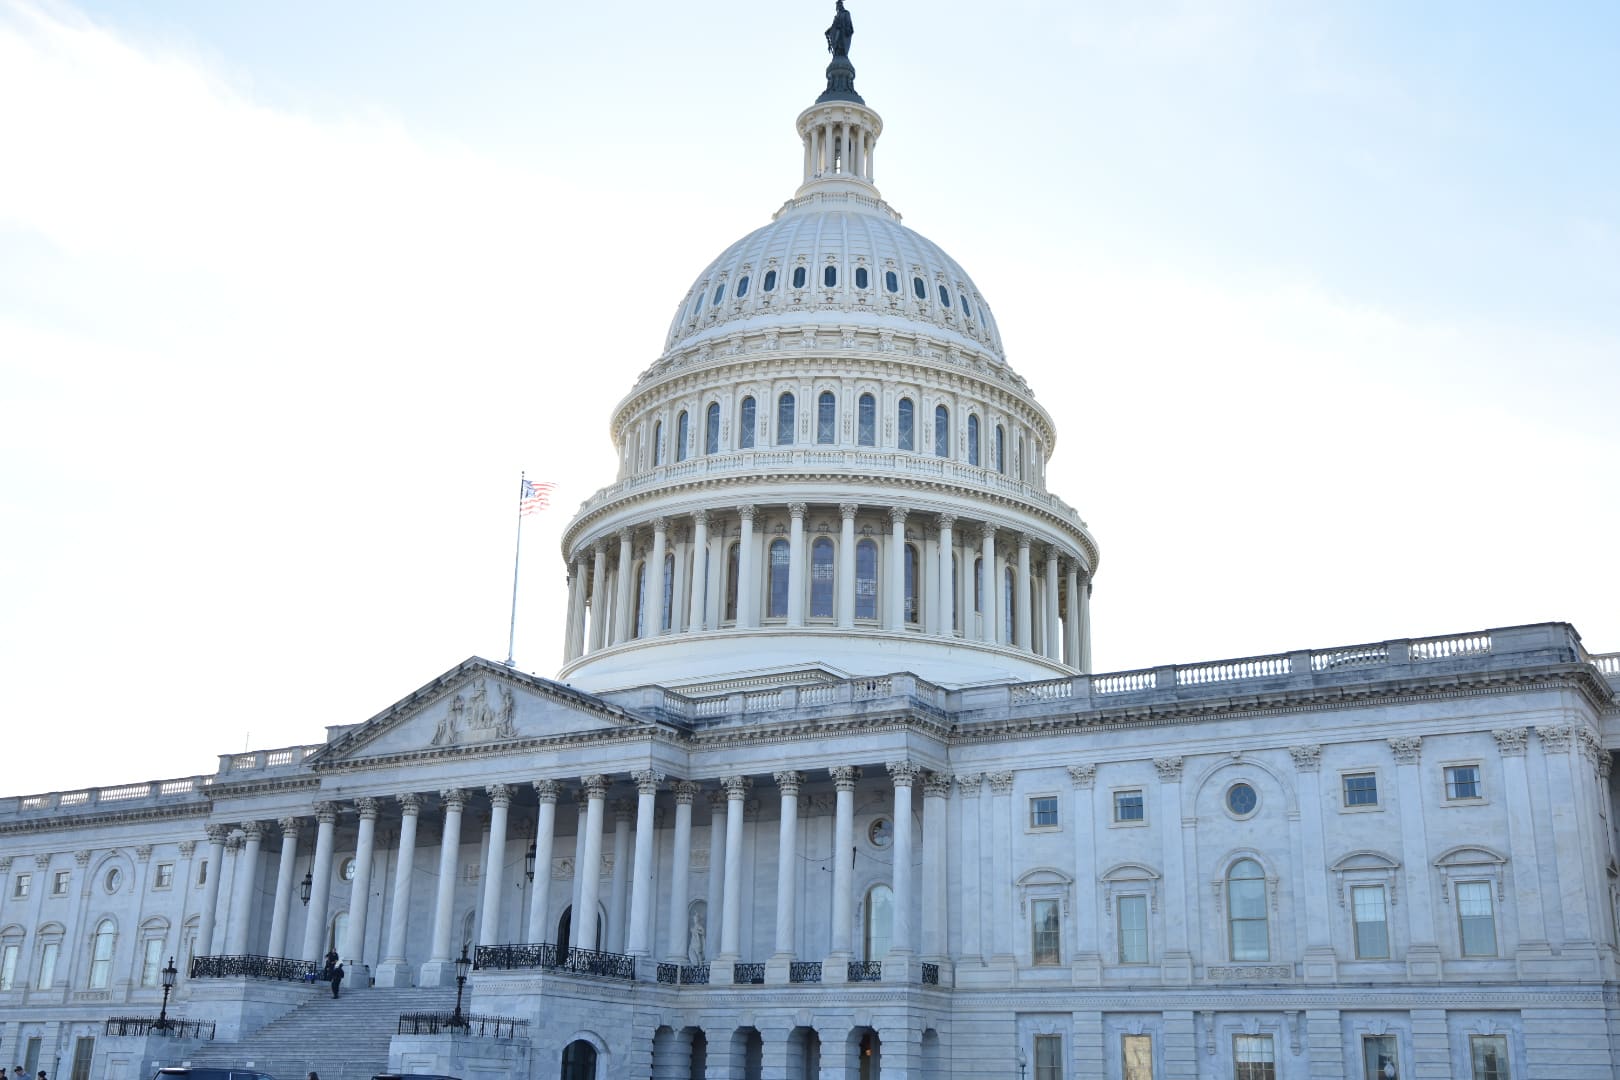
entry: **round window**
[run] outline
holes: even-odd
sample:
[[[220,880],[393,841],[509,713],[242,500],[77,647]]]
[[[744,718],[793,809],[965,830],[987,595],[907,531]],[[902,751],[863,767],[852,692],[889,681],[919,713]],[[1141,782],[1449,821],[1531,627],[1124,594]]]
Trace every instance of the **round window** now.
[[[116,868],[112,868],[107,873],[104,880],[106,891],[110,893],[116,893],[122,881],[122,873],[120,869]]]
[[[342,880],[347,881],[353,881],[356,873],[356,861],[353,857],[344,861],[341,867],[340,872]]]
[[[1240,817],[1246,817],[1252,814],[1256,809],[1258,800],[1257,793],[1248,783],[1238,783],[1231,786],[1226,793],[1226,804],[1229,811],[1234,815]]]
[[[867,838],[874,847],[885,848],[892,843],[893,831],[891,822],[886,818],[878,818],[870,825]]]

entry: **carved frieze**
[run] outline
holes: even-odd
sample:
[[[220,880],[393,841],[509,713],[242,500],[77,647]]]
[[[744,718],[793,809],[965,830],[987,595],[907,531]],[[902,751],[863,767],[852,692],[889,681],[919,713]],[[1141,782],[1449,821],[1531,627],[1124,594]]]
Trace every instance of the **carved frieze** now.
[[[491,742],[516,738],[515,716],[516,704],[512,690],[504,683],[497,683],[498,703],[491,700],[486,678],[478,678],[471,685],[467,696],[458,690],[445,705],[431,741],[432,747]]]

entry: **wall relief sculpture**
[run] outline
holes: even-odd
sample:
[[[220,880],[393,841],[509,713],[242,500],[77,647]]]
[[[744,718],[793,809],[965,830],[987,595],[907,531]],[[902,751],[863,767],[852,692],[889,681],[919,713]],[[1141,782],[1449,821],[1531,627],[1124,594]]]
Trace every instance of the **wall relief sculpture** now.
[[[491,702],[485,678],[480,678],[473,683],[467,696],[458,691],[448,703],[444,714],[439,720],[430,745],[436,746],[495,741],[516,738],[515,717],[515,698],[510,688],[504,684],[497,684],[499,704]]]

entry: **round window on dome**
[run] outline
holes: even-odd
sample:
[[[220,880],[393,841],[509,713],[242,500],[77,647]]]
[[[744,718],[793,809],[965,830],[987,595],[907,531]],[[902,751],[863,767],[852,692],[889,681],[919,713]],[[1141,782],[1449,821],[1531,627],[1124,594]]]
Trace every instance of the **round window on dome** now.
[[[946,308],[950,308],[951,305],[950,294],[947,288],[942,283],[938,289],[941,305]]]
[[[735,296],[740,299],[746,296],[749,288],[750,280],[749,276],[745,275],[739,279],[737,286]]]
[[[889,293],[898,293],[900,288],[897,274],[893,271],[887,271],[885,275],[885,284],[886,288]]]
[[[777,280],[777,273],[774,269],[768,271],[765,275],[762,284],[762,291],[768,293],[774,291]]]
[[[855,286],[859,289],[867,289],[869,286],[869,275],[867,269],[863,267],[858,267],[855,272]]]
[[[1229,787],[1226,793],[1226,807],[1233,816],[1246,819],[1255,812],[1258,802],[1258,795],[1254,788],[1247,783],[1239,782]]]
[[[926,284],[921,277],[914,277],[913,284],[915,294],[918,300],[926,300],[927,297]]]
[[[825,287],[830,288],[836,287],[837,283],[837,267],[829,265],[824,268],[823,278]]]
[[[794,269],[792,280],[792,287],[796,289],[801,289],[805,287],[807,280],[807,272],[805,268],[801,266]]]

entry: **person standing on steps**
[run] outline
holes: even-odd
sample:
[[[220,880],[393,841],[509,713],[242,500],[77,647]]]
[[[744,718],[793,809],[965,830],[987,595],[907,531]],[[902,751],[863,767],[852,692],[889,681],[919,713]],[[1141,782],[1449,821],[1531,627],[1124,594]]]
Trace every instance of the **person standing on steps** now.
[[[339,997],[339,989],[345,974],[343,966],[339,963],[333,968],[331,976],[331,983],[332,995],[334,999]]]

